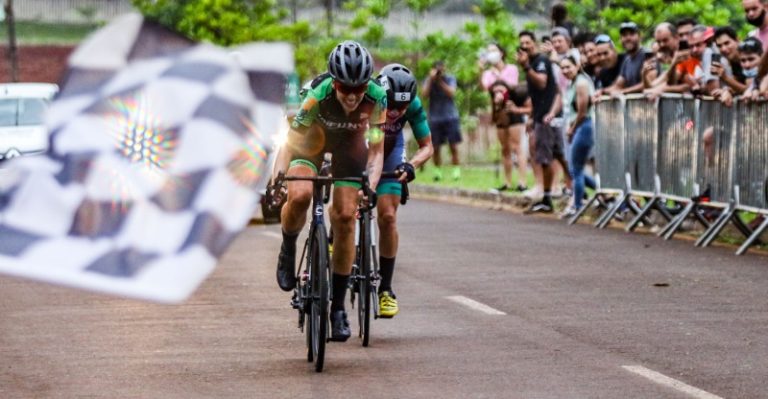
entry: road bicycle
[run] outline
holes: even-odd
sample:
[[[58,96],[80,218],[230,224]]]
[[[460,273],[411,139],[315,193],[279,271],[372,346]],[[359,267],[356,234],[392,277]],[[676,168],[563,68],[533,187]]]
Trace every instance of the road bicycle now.
[[[287,176],[281,171],[268,191],[268,195],[288,181],[309,181],[313,183],[312,206],[312,217],[310,222],[309,231],[300,259],[291,306],[298,311],[298,328],[306,335],[307,353],[307,362],[314,362],[315,371],[322,372],[324,365],[326,344],[329,340],[329,308],[332,300],[330,284],[332,270],[330,265],[328,231],[325,222],[325,205],[329,201],[332,183],[344,181],[360,183],[370,199],[376,197],[371,195],[367,174],[362,177],[347,177],[339,178],[330,176],[330,159],[327,155],[317,177],[301,176]],[[363,207],[373,209],[375,200]],[[268,202],[273,203],[271,198]]]
[[[376,319],[380,318],[378,294],[380,279],[378,260],[376,230],[374,223],[373,207],[363,207],[358,208],[356,234],[356,254],[350,277],[350,300],[353,308],[357,308],[359,330],[358,335],[362,342],[362,346],[366,347],[370,344],[371,330],[371,321],[372,317]],[[402,191],[400,203],[404,205],[407,201],[409,196],[407,182],[402,182]],[[401,175],[402,171],[384,172],[380,178],[397,178]]]

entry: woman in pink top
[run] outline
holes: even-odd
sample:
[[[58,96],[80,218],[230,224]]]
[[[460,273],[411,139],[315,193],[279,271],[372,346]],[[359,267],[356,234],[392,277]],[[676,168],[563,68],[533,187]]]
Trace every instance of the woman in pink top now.
[[[524,131],[524,123],[523,114],[512,111],[514,107],[508,108],[494,102],[496,99],[490,89],[496,82],[503,82],[508,89],[513,89],[518,85],[519,73],[516,65],[505,63],[506,52],[499,44],[489,44],[480,61],[483,71],[480,80],[483,89],[489,92],[495,112],[493,114],[502,151],[505,180],[504,184],[497,190],[502,191],[513,188],[519,191],[524,191],[528,188],[525,185],[527,174],[527,146],[521,145],[522,136]],[[517,155],[517,185],[512,185],[512,156],[513,150]],[[500,105],[504,108],[504,112],[497,112]]]

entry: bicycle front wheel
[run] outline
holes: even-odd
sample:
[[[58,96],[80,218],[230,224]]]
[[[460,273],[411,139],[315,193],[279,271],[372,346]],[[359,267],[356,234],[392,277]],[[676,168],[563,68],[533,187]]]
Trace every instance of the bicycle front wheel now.
[[[362,344],[365,348],[369,345],[371,332],[371,294],[372,284],[371,273],[372,269],[371,265],[372,253],[371,255],[370,219],[367,214],[361,216],[359,248],[359,270],[360,274],[358,298],[358,315],[360,330],[360,336],[362,339]]]
[[[311,248],[310,282],[311,286],[311,300],[310,321],[312,351],[315,364],[315,370],[319,372],[323,371],[325,350],[328,336],[329,306],[330,290],[329,286],[330,274],[327,233],[324,228],[317,228],[312,239]]]

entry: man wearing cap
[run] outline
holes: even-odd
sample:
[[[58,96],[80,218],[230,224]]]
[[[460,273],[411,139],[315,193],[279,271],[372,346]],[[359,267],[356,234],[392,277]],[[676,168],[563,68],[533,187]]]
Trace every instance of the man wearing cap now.
[[[638,26],[633,22],[625,22],[620,25],[620,37],[622,45],[626,53],[625,59],[621,65],[618,77],[612,86],[605,90],[607,94],[616,95],[642,92],[644,86],[642,78],[642,70],[645,59],[645,52],[640,45],[640,35]]]

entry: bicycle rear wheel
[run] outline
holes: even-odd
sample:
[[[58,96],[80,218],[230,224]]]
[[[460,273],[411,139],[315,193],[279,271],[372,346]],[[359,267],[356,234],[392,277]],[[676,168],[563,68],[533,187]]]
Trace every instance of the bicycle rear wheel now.
[[[360,276],[358,298],[358,315],[360,330],[359,334],[362,339],[362,344],[365,348],[369,345],[371,332],[371,273],[372,269],[371,264],[371,248],[370,225],[371,221],[367,214],[359,216],[361,217],[359,248],[359,261],[358,265]]]
[[[324,228],[316,228],[311,244],[310,285],[311,300],[310,311],[311,349],[315,364],[315,371],[321,372],[324,365],[324,357],[328,334],[329,310],[329,303],[330,291],[329,287],[330,275],[330,269],[328,255],[328,245],[327,236]]]

